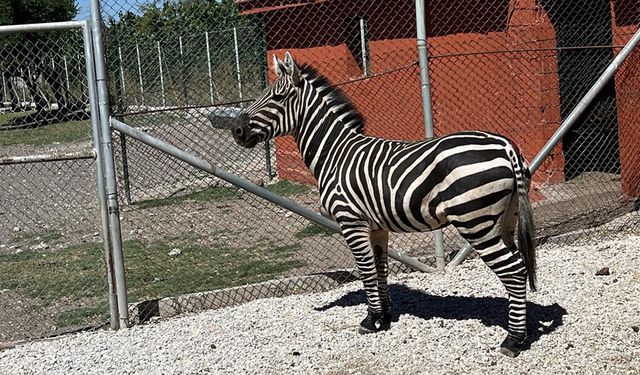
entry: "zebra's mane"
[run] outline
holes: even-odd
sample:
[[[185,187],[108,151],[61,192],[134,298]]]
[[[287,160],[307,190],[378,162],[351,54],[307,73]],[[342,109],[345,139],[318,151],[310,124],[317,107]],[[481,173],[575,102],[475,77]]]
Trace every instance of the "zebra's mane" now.
[[[319,94],[327,98],[327,101],[334,113],[341,117],[344,126],[359,134],[364,133],[365,119],[355,106],[351,100],[341,89],[334,85],[324,76],[313,67],[303,63],[299,68],[302,76],[305,78],[318,90]]]

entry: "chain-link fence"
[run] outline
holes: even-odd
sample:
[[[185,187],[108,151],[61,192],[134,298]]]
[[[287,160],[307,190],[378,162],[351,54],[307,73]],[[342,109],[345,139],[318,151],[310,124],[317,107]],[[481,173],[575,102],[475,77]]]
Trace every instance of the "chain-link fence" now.
[[[0,115],[0,342],[42,337],[87,327],[101,326],[108,321],[107,281],[105,276],[104,251],[101,243],[96,171],[92,142],[85,56],[81,29],[75,28],[64,31],[28,32],[2,34],[0,41],[0,72],[2,76]]]
[[[366,119],[366,134],[409,141],[425,139],[416,38],[415,2],[411,1],[272,1],[268,0],[148,2],[101,0],[112,115],[118,119],[311,209],[318,209],[318,192],[291,139],[285,137],[248,151],[235,145],[228,129],[235,116],[272,81],[271,60],[289,50],[298,63],[310,63],[349,95]],[[255,298],[321,290],[354,278],[352,256],[340,236],[142,143],[114,131],[112,136],[117,167],[126,281],[132,321],[240,303]],[[489,130],[509,136],[531,161],[638,28],[640,17],[637,3],[619,0],[592,2],[516,0],[484,1],[467,0],[458,2],[428,1],[426,11],[432,103],[436,136],[462,130]],[[635,151],[640,91],[639,52],[635,51],[535,175],[531,194],[541,241],[554,236],[563,242],[583,238],[590,228],[606,222],[608,231],[636,229],[640,170]],[[392,234],[391,247],[434,264],[432,234]],[[67,245],[100,251],[99,237],[91,237],[99,226],[79,234],[89,220],[68,230],[77,241]],[[57,47],[54,58],[59,73],[66,62],[69,77],[74,77],[72,55]],[[445,228],[445,246],[449,257],[464,245],[456,233]],[[45,184],[53,178],[23,165],[0,169],[0,173],[36,174]],[[91,192],[75,181],[81,172],[66,171],[66,188]],[[76,203],[72,209],[51,216],[67,222],[82,205]],[[50,203],[19,211],[43,216]],[[43,166],[76,167],[87,161],[61,161]],[[77,81],[56,75],[70,94]],[[72,190],[60,195],[72,203],[83,197]],[[12,177],[22,195],[28,178]],[[49,111],[61,96],[51,87]],[[63,258],[73,265],[81,255],[71,252]],[[88,311],[81,316],[84,324],[97,315]],[[66,293],[55,300],[60,304],[71,298]],[[18,216],[6,210],[0,220]],[[10,107],[27,108],[36,112],[35,104]],[[37,102],[22,95],[20,102]],[[13,247],[6,254],[19,257]]]
[[[235,145],[227,129],[234,116],[275,77],[269,68],[272,56],[290,51],[298,63],[310,63],[348,94],[367,119],[367,134],[402,140],[425,139],[416,38],[415,5],[413,1],[265,1],[179,2],[145,6],[106,0],[102,5],[116,117],[313,209],[318,209],[317,192],[291,138],[278,139],[264,149],[246,150]],[[352,267],[353,262],[343,240],[261,199],[233,187],[134,140],[115,135],[119,171],[126,259],[140,251],[148,262],[135,264],[136,273],[128,273],[127,281],[133,289],[144,288],[148,294],[130,293],[130,302],[154,301],[142,304],[154,314],[165,308],[173,312],[240,302],[254,297],[318,289],[324,279],[303,277]],[[579,6],[571,2],[507,0],[497,1],[427,2],[428,46],[436,135],[471,129],[490,130],[510,136],[531,160],[635,31],[639,22],[636,7],[623,2],[593,2]],[[603,224],[634,209],[637,168],[632,162],[634,142],[621,135],[632,131],[635,115],[631,103],[638,94],[638,72],[634,72],[635,53],[565,139],[534,177],[533,193],[539,234],[542,239]],[[392,235],[392,247],[433,263],[433,247],[431,234]],[[445,249],[454,253],[463,244],[455,233],[445,229]],[[283,278],[288,281],[211,293],[216,289]],[[157,299],[187,294],[193,296],[176,299]]]

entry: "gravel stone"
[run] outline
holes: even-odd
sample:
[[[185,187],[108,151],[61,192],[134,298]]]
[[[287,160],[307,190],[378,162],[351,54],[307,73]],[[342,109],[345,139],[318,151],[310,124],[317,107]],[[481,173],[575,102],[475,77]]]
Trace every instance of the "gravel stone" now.
[[[181,255],[182,253],[181,249],[177,248],[173,248],[168,254],[170,256],[175,257]]]
[[[391,291],[396,317],[390,330],[368,335],[358,335],[355,330],[367,310],[360,282],[354,282],[329,292],[257,300],[247,304],[159,321],[119,331],[84,332],[49,341],[32,342],[0,352],[0,374],[7,374],[308,374],[471,374],[504,373],[551,374],[559,373],[596,374],[638,373],[640,369],[640,336],[634,332],[640,324],[640,268],[639,235],[633,235],[609,240],[593,239],[589,242],[571,246],[545,245],[539,249],[538,273],[540,291],[529,294],[530,347],[514,359],[499,354],[499,345],[506,334],[506,300],[504,291],[496,276],[478,259],[469,260],[458,267],[439,274],[401,274],[391,279]],[[594,275],[604,259],[616,272],[617,283],[605,283],[607,279]]]

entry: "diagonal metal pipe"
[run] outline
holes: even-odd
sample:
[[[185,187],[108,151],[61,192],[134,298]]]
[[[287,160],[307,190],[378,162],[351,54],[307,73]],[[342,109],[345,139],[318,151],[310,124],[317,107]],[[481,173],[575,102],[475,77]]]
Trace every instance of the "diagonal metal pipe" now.
[[[295,213],[319,225],[321,225],[337,233],[341,233],[341,229],[338,223],[321,215],[314,211],[299,205],[292,201],[224,170],[175,146],[161,140],[128,125],[111,117],[111,127],[116,130],[130,137],[166,153],[195,167],[210,173],[234,185]],[[393,249],[389,249],[389,256],[398,261],[416,270],[423,272],[434,272],[437,270],[425,264],[414,258]]]

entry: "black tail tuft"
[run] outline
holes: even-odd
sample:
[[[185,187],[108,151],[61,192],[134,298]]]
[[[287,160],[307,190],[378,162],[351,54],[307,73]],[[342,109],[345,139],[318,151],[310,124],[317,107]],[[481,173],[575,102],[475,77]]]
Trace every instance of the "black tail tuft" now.
[[[528,196],[528,181],[517,181],[518,189],[518,246],[526,268],[529,280],[530,287],[532,291],[537,291],[536,260],[536,255],[534,239],[535,231],[532,208]],[[518,177],[524,180],[522,172]],[[528,168],[524,168],[528,173]]]

